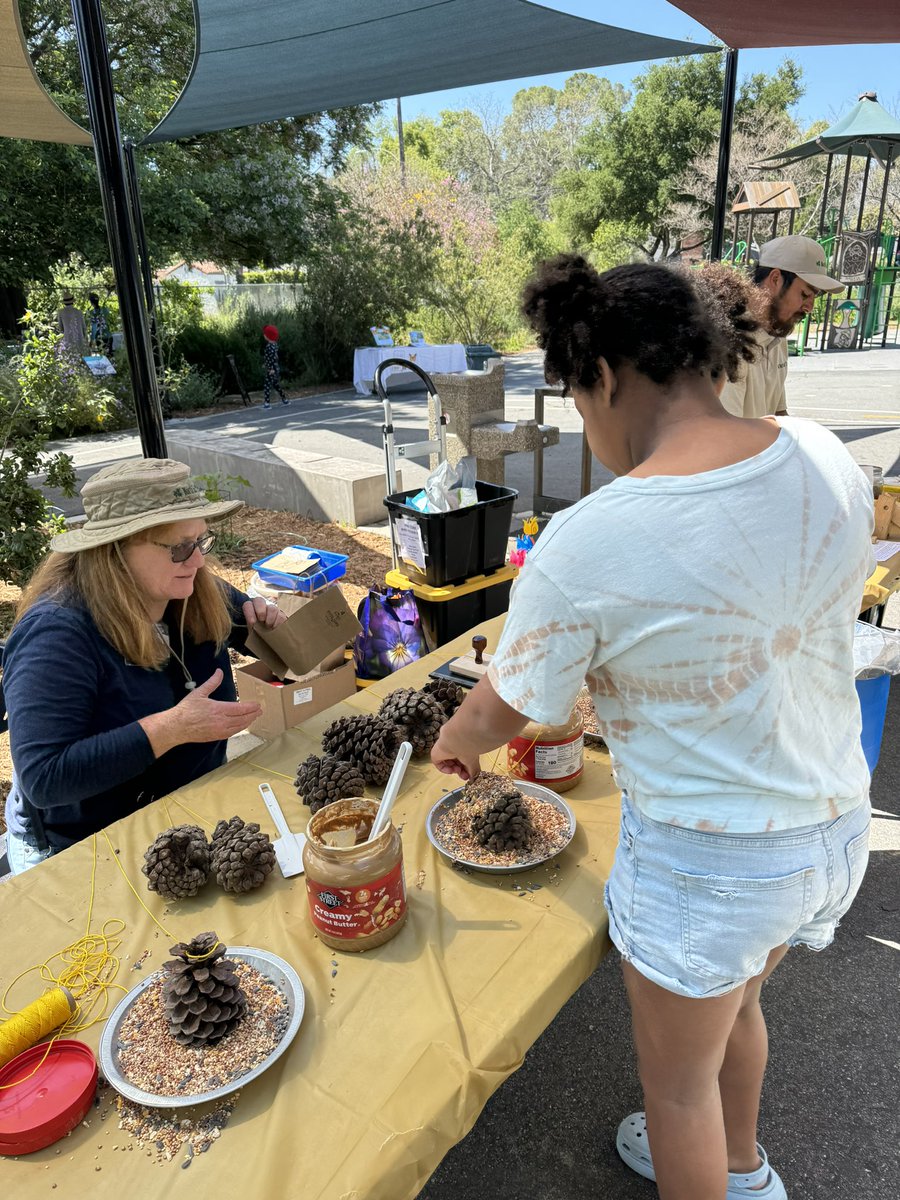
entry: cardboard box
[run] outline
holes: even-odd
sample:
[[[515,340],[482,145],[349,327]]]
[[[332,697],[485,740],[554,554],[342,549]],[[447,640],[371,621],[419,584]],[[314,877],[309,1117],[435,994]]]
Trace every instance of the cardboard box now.
[[[238,668],[235,675],[241,701],[258,703],[264,711],[249,728],[251,733],[268,740],[355,693],[355,667],[353,661],[344,662],[344,645],[360,632],[361,626],[338,588],[330,588],[311,598],[275,629],[255,628],[246,639],[247,651],[256,655],[258,661]]]
[[[338,588],[329,588],[315,596],[299,608],[283,623],[274,629],[265,629],[257,625],[245,640],[248,651],[269,667],[271,673],[283,679],[290,673],[295,678],[307,675],[314,670],[338,648],[342,648],[361,631],[361,625]]]
[[[237,668],[235,675],[239,696],[242,702],[255,702],[261,705],[262,713],[248,730],[258,737],[269,740],[355,693],[355,667],[352,660],[344,661],[340,650],[340,665],[328,671],[316,672],[296,679],[288,675],[280,685],[272,683],[272,673],[263,662],[255,662]]]

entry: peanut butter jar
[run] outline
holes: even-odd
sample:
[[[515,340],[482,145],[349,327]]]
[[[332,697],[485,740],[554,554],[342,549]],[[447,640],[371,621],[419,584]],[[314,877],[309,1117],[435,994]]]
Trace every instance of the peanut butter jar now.
[[[387,942],[399,932],[406,920],[407,904],[400,833],[390,822],[371,843],[367,841],[378,810],[378,802],[363,798],[352,798],[338,801],[319,810],[308,823],[303,858],[310,917],[320,940],[331,949],[355,952],[373,949]]]
[[[507,746],[507,765],[510,776],[544,786],[558,793],[565,792],[576,786],[583,774],[584,742],[582,718],[576,707],[565,724],[552,726],[531,722]]]

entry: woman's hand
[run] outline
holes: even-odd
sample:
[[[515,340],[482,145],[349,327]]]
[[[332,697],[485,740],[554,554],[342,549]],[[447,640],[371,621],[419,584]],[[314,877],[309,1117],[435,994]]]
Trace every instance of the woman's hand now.
[[[275,628],[288,619],[274,602],[267,601],[259,596],[245,601],[242,607],[248,630],[258,624],[269,629]]]
[[[453,717],[441,728],[438,740],[431,752],[432,764],[443,773],[458,776],[466,781],[474,779],[480,772],[480,755],[498,749],[519,733],[528,721],[527,716],[519,713],[496,694],[489,679],[485,676],[468,695]]]
[[[218,668],[209,680],[191,691],[174,707],[141,719],[139,723],[147,736],[156,757],[181,744],[211,742],[226,739],[247,728],[263,712],[258,704],[212,700],[211,695],[223,682],[223,672]]]

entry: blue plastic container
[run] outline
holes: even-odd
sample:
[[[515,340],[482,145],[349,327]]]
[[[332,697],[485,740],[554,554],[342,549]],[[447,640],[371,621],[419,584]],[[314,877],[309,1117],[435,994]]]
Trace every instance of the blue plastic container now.
[[[299,545],[290,547],[317,556],[319,560],[318,567],[308,574],[300,576],[266,568],[265,564],[277,556],[280,551],[255,562],[251,565],[257,572],[262,583],[274,589],[300,592],[310,594],[345,576],[348,556],[321,551],[317,549]]]
[[[874,772],[879,759],[891,678],[888,673],[868,678],[858,678],[855,683],[860,703],[862,719],[861,742],[870,773]]]

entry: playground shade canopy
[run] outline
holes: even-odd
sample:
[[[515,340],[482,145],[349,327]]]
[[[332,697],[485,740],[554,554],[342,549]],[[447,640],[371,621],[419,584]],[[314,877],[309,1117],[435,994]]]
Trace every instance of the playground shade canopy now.
[[[197,43],[192,71],[176,104],[144,141],[157,142],[401,96],[562,71],[714,51],[719,48],[672,40],[601,24],[520,0],[298,0],[195,0]]]
[[[764,166],[786,166],[799,160],[822,154],[833,154],[863,156],[874,155],[884,163],[892,150],[896,157],[900,143],[900,121],[893,117],[874,99],[863,96],[849,112],[832,126],[809,141],[771,156],[763,161]],[[897,1],[900,14],[900,0]]]
[[[87,145],[91,144],[90,134],[66,116],[57,106],[42,86],[34,70],[25,45],[19,16],[17,0],[0,0],[0,137],[20,138],[61,143]]]
[[[734,0],[688,0],[674,4],[720,38],[729,47],[737,49],[802,46],[894,43],[900,41],[900,3],[896,0],[868,0],[863,4],[849,4],[844,0],[792,0],[789,4],[781,0],[755,0],[751,3],[739,3]]]

